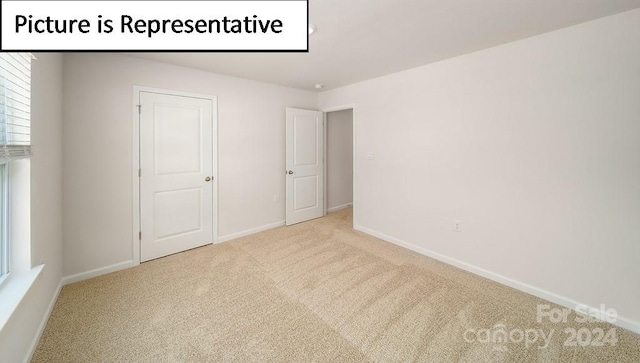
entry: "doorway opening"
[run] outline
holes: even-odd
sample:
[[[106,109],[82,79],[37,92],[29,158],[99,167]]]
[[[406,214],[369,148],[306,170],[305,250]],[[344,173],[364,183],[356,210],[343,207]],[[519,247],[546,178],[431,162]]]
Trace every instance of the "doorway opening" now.
[[[356,203],[357,199],[355,174],[357,158],[355,156],[356,145],[355,130],[356,122],[354,104],[320,111],[294,108],[286,108],[286,197],[285,222],[287,226],[325,216],[327,213],[353,207],[353,226],[357,225]]]
[[[325,206],[326,214],[353,206],[353,178],[354,174],[353,141],[353,109],[345,109],[326,113],[325,132]]]

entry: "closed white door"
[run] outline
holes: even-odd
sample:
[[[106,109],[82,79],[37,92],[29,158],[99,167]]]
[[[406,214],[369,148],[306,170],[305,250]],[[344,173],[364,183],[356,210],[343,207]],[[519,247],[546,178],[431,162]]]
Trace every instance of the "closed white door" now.
[[[323,112],[291,108],[286,108],[286,226],[324,216],[324,179],[323,175],[324,139]]]
[[[141,232],[140,245],[140,256],[142,262],[190,249],[214,242],[214,194],[213,123],[215,105],[214,100],[140,91],[140,228]]]

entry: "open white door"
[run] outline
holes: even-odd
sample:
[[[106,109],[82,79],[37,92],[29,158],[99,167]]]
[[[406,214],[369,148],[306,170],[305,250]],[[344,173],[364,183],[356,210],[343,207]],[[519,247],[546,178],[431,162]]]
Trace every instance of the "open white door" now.
[[[324,160],[324,139],[323,112],[291,108],[286,108],[286,226],[316,218],[322,217],[324,213]]]
[[[140,257],[142,262],[208,244],[214,242],[214,179],[213,136],[214,100],[148,92],[139,92],[140,106]]]

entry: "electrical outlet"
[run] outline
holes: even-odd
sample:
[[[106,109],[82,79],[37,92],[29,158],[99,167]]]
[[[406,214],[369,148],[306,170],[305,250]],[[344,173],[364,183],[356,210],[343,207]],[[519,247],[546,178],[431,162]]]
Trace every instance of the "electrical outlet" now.
[[[274,202],[275,203],[279,203],[280,201],[280,196],[281,195],[277,194],[276,195],[275,194],[273,198]]]
[[[453,223],[453,230],[456,232],[461,232],[462,230],[462,228],[461,221],[457,220],[454,220]]]

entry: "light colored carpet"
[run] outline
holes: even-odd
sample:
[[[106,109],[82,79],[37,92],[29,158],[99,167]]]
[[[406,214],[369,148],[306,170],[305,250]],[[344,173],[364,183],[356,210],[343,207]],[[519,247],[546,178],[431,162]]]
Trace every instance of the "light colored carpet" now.
[[[200,248],[142,264],[138,267],[66,286],[61,293],[34,357],[33,362],[186,362],[223,361],[246,362],[412,362],[640,362],[640,336],[604,323],[577,324],[573,312],[565,324],[536,321],[536,306],[547,302],[446,265],[404,249],[352,230],[351,209],[331,213],[328,217],[290,227],[278,228],[229,242]],[[563,346],[569,336],[564,330],[585,328],[595,335],[614,329],[618,343],[601,346]],[[485,343],[486,332],[480,329],[504,330],[512,336],[511,340]],[[553,334],[545,349],[541,335],[535,343],[518,342],[524,333],[533,341],[533,329]],[[580,342],[586,343],[586,332]]]

